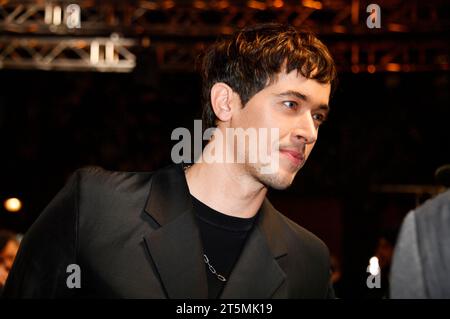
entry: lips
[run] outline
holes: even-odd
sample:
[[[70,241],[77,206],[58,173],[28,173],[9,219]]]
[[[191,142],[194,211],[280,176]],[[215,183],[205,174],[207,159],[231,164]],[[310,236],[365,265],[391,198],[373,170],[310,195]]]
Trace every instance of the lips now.
[[[294,166],[300,166],[304,161],[304,157],[303,153],[299,152],[295,150],[287,149],[280,149],[280,153],[288,158]]]

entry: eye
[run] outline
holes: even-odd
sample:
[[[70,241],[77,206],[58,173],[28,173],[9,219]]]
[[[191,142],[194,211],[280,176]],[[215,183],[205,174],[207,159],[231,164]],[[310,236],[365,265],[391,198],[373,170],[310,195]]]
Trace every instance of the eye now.
[[[283,105],[290,109],[296,109],[298,105],[296,102],[292,101],[285,101],[284,100]]]
[[[314,114],[313,117],[314,120],[319,122],[321,125],[326,119],[326,118],[323,114],[317,113],[318,114]]]

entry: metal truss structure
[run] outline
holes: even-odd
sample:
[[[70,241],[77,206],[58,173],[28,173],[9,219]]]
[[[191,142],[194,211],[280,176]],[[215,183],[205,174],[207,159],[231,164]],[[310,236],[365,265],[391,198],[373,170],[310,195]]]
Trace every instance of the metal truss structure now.
[[[215,0],[211,1],[197,0],[111,1],[91,0],[71,1],[63,0],[14,1],[2,0],[0,4],[0,68],[27,68],[112,71],[131,71],[135,64],[135,53],[143,46],[155,50],[159,65],[162,69],[191,71],[196,58],[218,36],[230,34],[236,29],[252,23],[274,21],[291,24],[297,27],[306,26],[315,32],[326,42],[335,58],[341,72],[360,72],[401,71],[406,72],[444,70],[449,70],[449,47],[447,43],[449,28],[448,14],[450,5],[447,1],[391,0],[376,1],[381,9],[381,29],[370,29],[366,22],[370,13],[366,10],[371,1],[355,0],[296,0]]]
[[[134,55],[126,48],[135,45],[135,40],[129,40],[105,38],[81,38],[69,39],[47,38],[24,38],[4,37],[0,39],[0,68],[34,69],[49,70],[117,72],[128,72],[134,69],[136,64]]]

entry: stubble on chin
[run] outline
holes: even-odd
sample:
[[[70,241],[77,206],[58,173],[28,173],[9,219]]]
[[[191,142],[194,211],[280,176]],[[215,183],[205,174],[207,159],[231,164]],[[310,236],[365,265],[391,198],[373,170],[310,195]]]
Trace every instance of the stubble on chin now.
[[[276,172],[266,174],[268,173],[262,173],[262,164],[246,163],[247,170],[253,178],[266,187],[278,190],[282,190],[286,189],[291,186],[295,177],[299,170],[291,173],[283,172],[280,166]]]

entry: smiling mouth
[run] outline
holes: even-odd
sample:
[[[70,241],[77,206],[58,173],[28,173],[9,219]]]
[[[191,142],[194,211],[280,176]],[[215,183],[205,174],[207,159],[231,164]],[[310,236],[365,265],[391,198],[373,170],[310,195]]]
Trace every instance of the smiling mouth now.
[[[304,153],[299,152],[294,150],[282,149],[280,149],[280,153],[289,159],[293,166],[298,167],[302,166],[305,161],[305,158]]]

